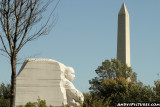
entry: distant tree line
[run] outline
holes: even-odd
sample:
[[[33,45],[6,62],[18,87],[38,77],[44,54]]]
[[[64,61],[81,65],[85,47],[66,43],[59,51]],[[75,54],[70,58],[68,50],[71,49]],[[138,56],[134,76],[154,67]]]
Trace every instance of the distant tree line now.
[[[102,64],[102,65],[98,67],[95,71],[97,75],[97,76],[90,80],[89,79],[90,89],[89,87],[90,92],[84,94],[85,99],[83,104],[80,105],[80,107],[102,107],[117,106],[118,103],[130,103],[130,102],[134,103],[138,102],[139,103],[160,103],[160,80],[158,80],[154,82],[155,86],[152,87],[148,85],[149,86],[144,85],[141,81],[137,81],[137,74],[134,72],[132,72],[132,69],[126,65],[122,64],[119,60],[115,59],[111,59],[111,61],[109,60],[105,60]],[[10,91],[10,86],[11,85],[2,83],[0,86],[0,107],[9,107]],[[47,107],[45,100],[42,100],[38,99],[36,103],[34,102],[29,102],[24,106],[27,107]],[[63,107],[69,107],[68,105],[64,105]],[[132,81],[127,81],[128,78],[132,79],[130,80]]]

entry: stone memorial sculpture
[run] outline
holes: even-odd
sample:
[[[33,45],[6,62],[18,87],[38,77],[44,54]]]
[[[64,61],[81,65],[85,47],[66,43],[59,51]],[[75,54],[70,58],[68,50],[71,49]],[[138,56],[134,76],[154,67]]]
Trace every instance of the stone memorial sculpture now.
[[[65,66],[65,65],[57,61],[50,59],[26,59],[17,75],[16,79],[17,83],[16,88],[16,106],[19,105],[24,105],[28,102],[37,102],[38,97],[39,98],[46,101],[47,105],[58,106],[62,106],[62,104],[67,104],[71,106],[81,104],[78,102],[82,102],[83,103],[84,98],[82,93],[77,90],[74,86],[72,82],[75,76],[73,68]]]
[[[79,106],[80,105],[79,102],[80,100],[83,104],[84,99],[83,94],[77,90],[74,86],[72,82],[73,81],[75,77],[75,73],[73,69],[74,68],[68,67],[66,67],[65,72],[65,77],[64,81],[66,92],[67,97],[67,101],[68,105],[72,106],[76,105]]]

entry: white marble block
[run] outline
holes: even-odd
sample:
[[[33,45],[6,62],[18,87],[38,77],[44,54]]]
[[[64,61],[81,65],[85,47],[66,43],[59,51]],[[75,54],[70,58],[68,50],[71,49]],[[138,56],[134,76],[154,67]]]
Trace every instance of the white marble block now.
[[[23,64],[20,71],[19,72],[16,79],[17,80],[16,91],[16,105],[24,105],[28,102],[37,102],[38,97],[39,98],[46,101],[47,105],[58,106],[62,106],[62,104],[68,104],[70,98],[76,102],[73,103],[77,105],[79,104],[77,100],[79,97],[82,102],[83,102],[83,94],[78,91],[74,86],[71,81],[69,81],[66,77],[69,72],[72,74],[74,71],[71,67],[67,67],[63,64],[57,61],[55,61],[51,59],[27,59]],[[71,93],[71,97],[70,95],[69,98],[67,93],[69,89]],[[74,76],[71,75],[71,77],[73,77],[72,81],[74,78]],[[68,97],[68,101],[67,99]]]

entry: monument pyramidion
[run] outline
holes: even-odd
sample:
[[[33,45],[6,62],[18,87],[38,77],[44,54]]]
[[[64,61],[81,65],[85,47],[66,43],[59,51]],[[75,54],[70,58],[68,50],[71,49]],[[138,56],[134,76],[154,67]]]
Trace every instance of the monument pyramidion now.
[[[117,47],[117,59],[121,61],[124,64],[128,64],[126,65],[130,67],[131,66],[130,63],[130,34],[129,19],[129,14],[125,5],[125,3],[123,3],[119,12],[118,17],[118,32]]]

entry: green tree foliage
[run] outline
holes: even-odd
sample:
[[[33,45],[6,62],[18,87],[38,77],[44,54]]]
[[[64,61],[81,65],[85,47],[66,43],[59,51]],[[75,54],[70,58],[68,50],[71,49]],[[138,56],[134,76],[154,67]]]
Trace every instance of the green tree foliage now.
[[[122,64],[119,60],[115,59],[110,60],[112,61],[106,60],[104,62],[103,61],[101,66],[100,66],[95,70],[98,76],[99,77],[96,77],[89,81],[90,85],[91,85],[90,90],[95,93],[95,92],[99,94],[100,94],[103,87],[102,88],[102,83],[104,79],[115,79],[117,77],[122,77],[126,79],[129,77],[132,79],[130,80],[136,81],[136,73],[132,73],[132,69],[129,67],[127,67],[127,65]]]
[[[155,100],[155,102],[160,102],[160,80],[158,80],[154,82],[155,84],[154,90],[156,95]]]
[[[87,93],[82,95],[84,95],[84,102],[82,106],[83,107],[107,107],[108,104],[107,100],[106,102],[104,98],[100,98],[98,95],[94,94],[90,95],[92,94]]]
[[[29,102],[24,106],[27,107],[36,107],[36,103]]]
[[[10,100],[8,99],[1,98],[0,101],[0,107],[10,107]]]
[[[91,95],[93,98],[96,94],[99,98],[100,99],[104,99],[102,104],[106,104],[110,105],[115,106],[119,103],[121,103],[126,102],[124,103],[131,102],[155,102],[156,95],[155,92],[152,87],[143,85],[143,83],[141,82],[137,82],[137,74],[134,72],[132,72],[132,69],[126,65],[122,64],[119,60],[115,59],[110,60],[112,61],[107,60],[103,61],[101,66],[100,66],[95,70],[98,76],[89,81],[90,85],[91,85],[90,89]],[[155,91],[156,89],[158,93],[159,91],[160,89],[160,82],[156,82],[156,86]],[[131,82],[127,81],[127,77],[128,79],[130,76]],[[157,96],[158,94],[157,92]],[[158,97],[157,98],[158,100]]]
[[[28,102],[24,105],[25,106],[21,105],[17,107],[48,107],[47,105],[45,100],[41,100],[39,97],[37,100],[37,102]],[[49,106],[49,107],[53,107],[54,106]]]
[[[101,96],[105,97],[105,100],[108,102],[110,102],[109,105],[114,105],[114,106],[118,104],[118,103],[141,102],[154,102],[155,95],[152,88],[149,86],[145,86],[140,82],[135,83],[133,82],[127,82],[125,78],[121,77],[117,77],[116,79],[105,79],[102,83],[103,90],[101,90]]]
[[[10,84],[5,85],[3,82],[0,86],[0,107],[9,107],[10,105]]]
[[[47,107],[46,102],[45,100],[40,100],[40,98],[36,101],[38,101],[37,104],[38,107]]]
[[[10,84],[5,85],[3,82],[0,86],[0,98],[9,99],[11,94],[10,93]]]

